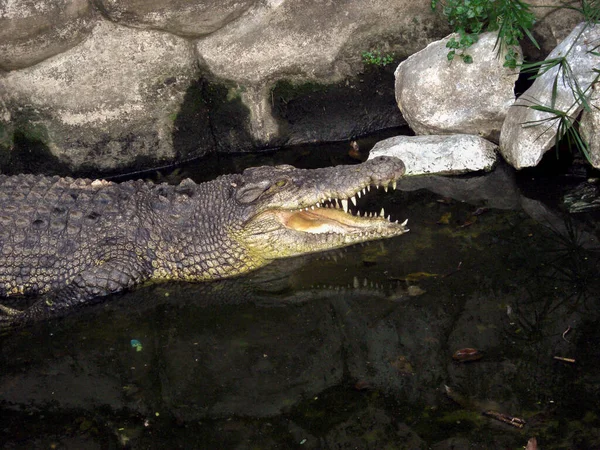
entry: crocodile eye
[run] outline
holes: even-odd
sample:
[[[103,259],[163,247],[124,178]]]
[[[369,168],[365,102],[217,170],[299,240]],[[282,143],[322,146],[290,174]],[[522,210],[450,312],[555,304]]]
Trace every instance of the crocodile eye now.
[[[286,185],[287,183],[287,181],[285,180],[280,180],[276,182],[276,186],[278,187],[282,187]]]

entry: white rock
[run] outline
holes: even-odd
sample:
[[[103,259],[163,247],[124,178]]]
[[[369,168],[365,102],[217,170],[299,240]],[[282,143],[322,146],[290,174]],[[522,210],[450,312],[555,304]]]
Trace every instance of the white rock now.
[[[584,111],[581,118],[579,130],[582,136],[589,146],[588,149],[589,162],[596,168],[600,168],[600,87],[596,83],[592,88],[592,92],[589,101],[591,107],[591,111]]]
[[[514,101],[514,84],[518,76],[517,71],[503,67],[504,57],[498,58],[495,46],[497,35],[493,33],[483,33],[476,44],[469,48],[467,53],[473,57],[473,64],[467,64],[457,57],[451,63],[447,59],[448,49],[445,45],[454,34],[431,44],[421,51],[414,54],[400,64],[396,70],[396,100],[405,119],[417,135],[430,134],[476,134],[497,142],[502,125],[507,111]]]
[[[512,105],[502,128],[499,151],[510,164],[518,169],[537,165],[545,152],[554,146],[558,124],[558,120],[544,121],[538,126],[527,126],[528,123],[534,123],[555,117],[550,113],[534,110],[525,106],[536,104],[551,107],[554,80],[558,77],[556,98],[553,109],[568,112],[572,117],[576,117],[582,108],[576,104],[571,87],[558,71],[558,65],[536,79],[532,86]],[[600,25],[591,25],[583,23],[576,27],[568,37],[548,55],[548,59],[565,56],[572,70],[572,75],[583,91],[587,89],[597,74],[593,71],[600,66],[600,57],[589,52],[597,51],[596,47],[600,36]]]
[[[487,171],[491,170],[496,162],[496,145],[478,136],[472,135],[433,135],[429,136],[396,136],[377,143],[371,151],[369,159],[383,155],[398,157],[405,163],[407,175],[436,174],[458,174],[483,170]]]

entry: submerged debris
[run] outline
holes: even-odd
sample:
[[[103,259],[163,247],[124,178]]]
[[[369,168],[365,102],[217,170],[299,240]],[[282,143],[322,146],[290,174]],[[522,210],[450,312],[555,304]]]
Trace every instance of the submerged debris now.
[[[371,387],[370,383],[364,380],[359,380],[361,381],[357,381],[354,386],[354,389],[358,391],[363,391],[371,389]]]
[[[465,348],[455,351],[452,357],[455,361],[463,363],[464,362],[470,362],[478,360],[482,358],[483,354],[475,348]]]
[[[570,192],[563,197],[563,201],[565,205],[570,213],[578,213],[592,211],[600,209],[600,187],[597,183],[597,180],[591,179],[578,185]]]
[[[136,339],[132,339],[130,342],[131,347],[136,349],[137,352],[139,352],[143,350],[143,347],[140,341]]]
[[[405,356],[399,355],[396,359],[390,362],[391,366],[395,368],[400,374],[404,376],[409,375],[414,375],[415,371],[412,365]]]
[[[348,155],[352,158],[362,161],[364,158],[362,154],[361,153],[359,145],[356,141],[351,141],[350,144],[351,147],[349,151],[348,150]]]
[[[482,412],[483,415],[494,419],[515,427],[518,428],[522,428],[526,423],[526,421],[520,418],[511,416],[510,415],[491,410],[487,410]]]
[[[490,409],[483,409],[481,403],[468,398],[449,387],[450,386],[445,385],[445,391],[448,397],[462,407],[469,410],[480,411],[482,415],[489,417],[515,427],[518,428],[523,428],[526,423],[526,420],[516,417]]]
[[[407,292],[409,296],[414,297],[422,295],[426,293],[426,291],[418,286],[416,285],[411,285],[407,287]]]
[[[575,363],[576,361],[576,360],[572,358],[568,358],[556,356],[554,356],[553,359],[564,362],[571,363]]]

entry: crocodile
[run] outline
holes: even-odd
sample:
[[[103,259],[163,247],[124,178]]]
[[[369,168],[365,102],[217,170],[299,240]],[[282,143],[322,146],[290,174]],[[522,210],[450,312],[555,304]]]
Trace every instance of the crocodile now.
[[[207,281],[240,275],[263,266],[276,259],[332,249],[366,241],[396,236],[407,233],[406,222],[392,221],[384,212],[367,214],[356,209],[357,200],[373,187],[393,188],[406,170],[402,161],[396,158],[382,156],[360,164],[313,169],[299,169],[288,165],[251,167],[238,174],[223,175],[211,181],[197,184],[187,178],[178,185],[158,184],[141,180],[119,183],[103,180],[79,179],[32,175],[0,176],[0,297],[5,297],[0,306],[0,328],[8,328],[62,315],[76,307],[101,301],[104,297],[146,282],[174,280]]]

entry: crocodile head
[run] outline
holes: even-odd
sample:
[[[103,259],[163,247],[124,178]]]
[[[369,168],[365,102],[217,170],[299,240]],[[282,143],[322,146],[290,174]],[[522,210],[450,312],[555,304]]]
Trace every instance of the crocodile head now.
[[[379,214],[363,215],[355,209],[356,200],[372,188],[395,188],[397,180],[405,173],[405,167],[400,159],[381,156],[360,164],[308,170],[295,168],[291,166],[259,167],[246,169],[238,180],[232,184],[234,191],[232,195],[234,200],[245,212],[243,225],[229,235],[251,254],[269,260],[337,248],[366,241],[396,236],[407,232],[406,222],[391,221],[382,209]]]

